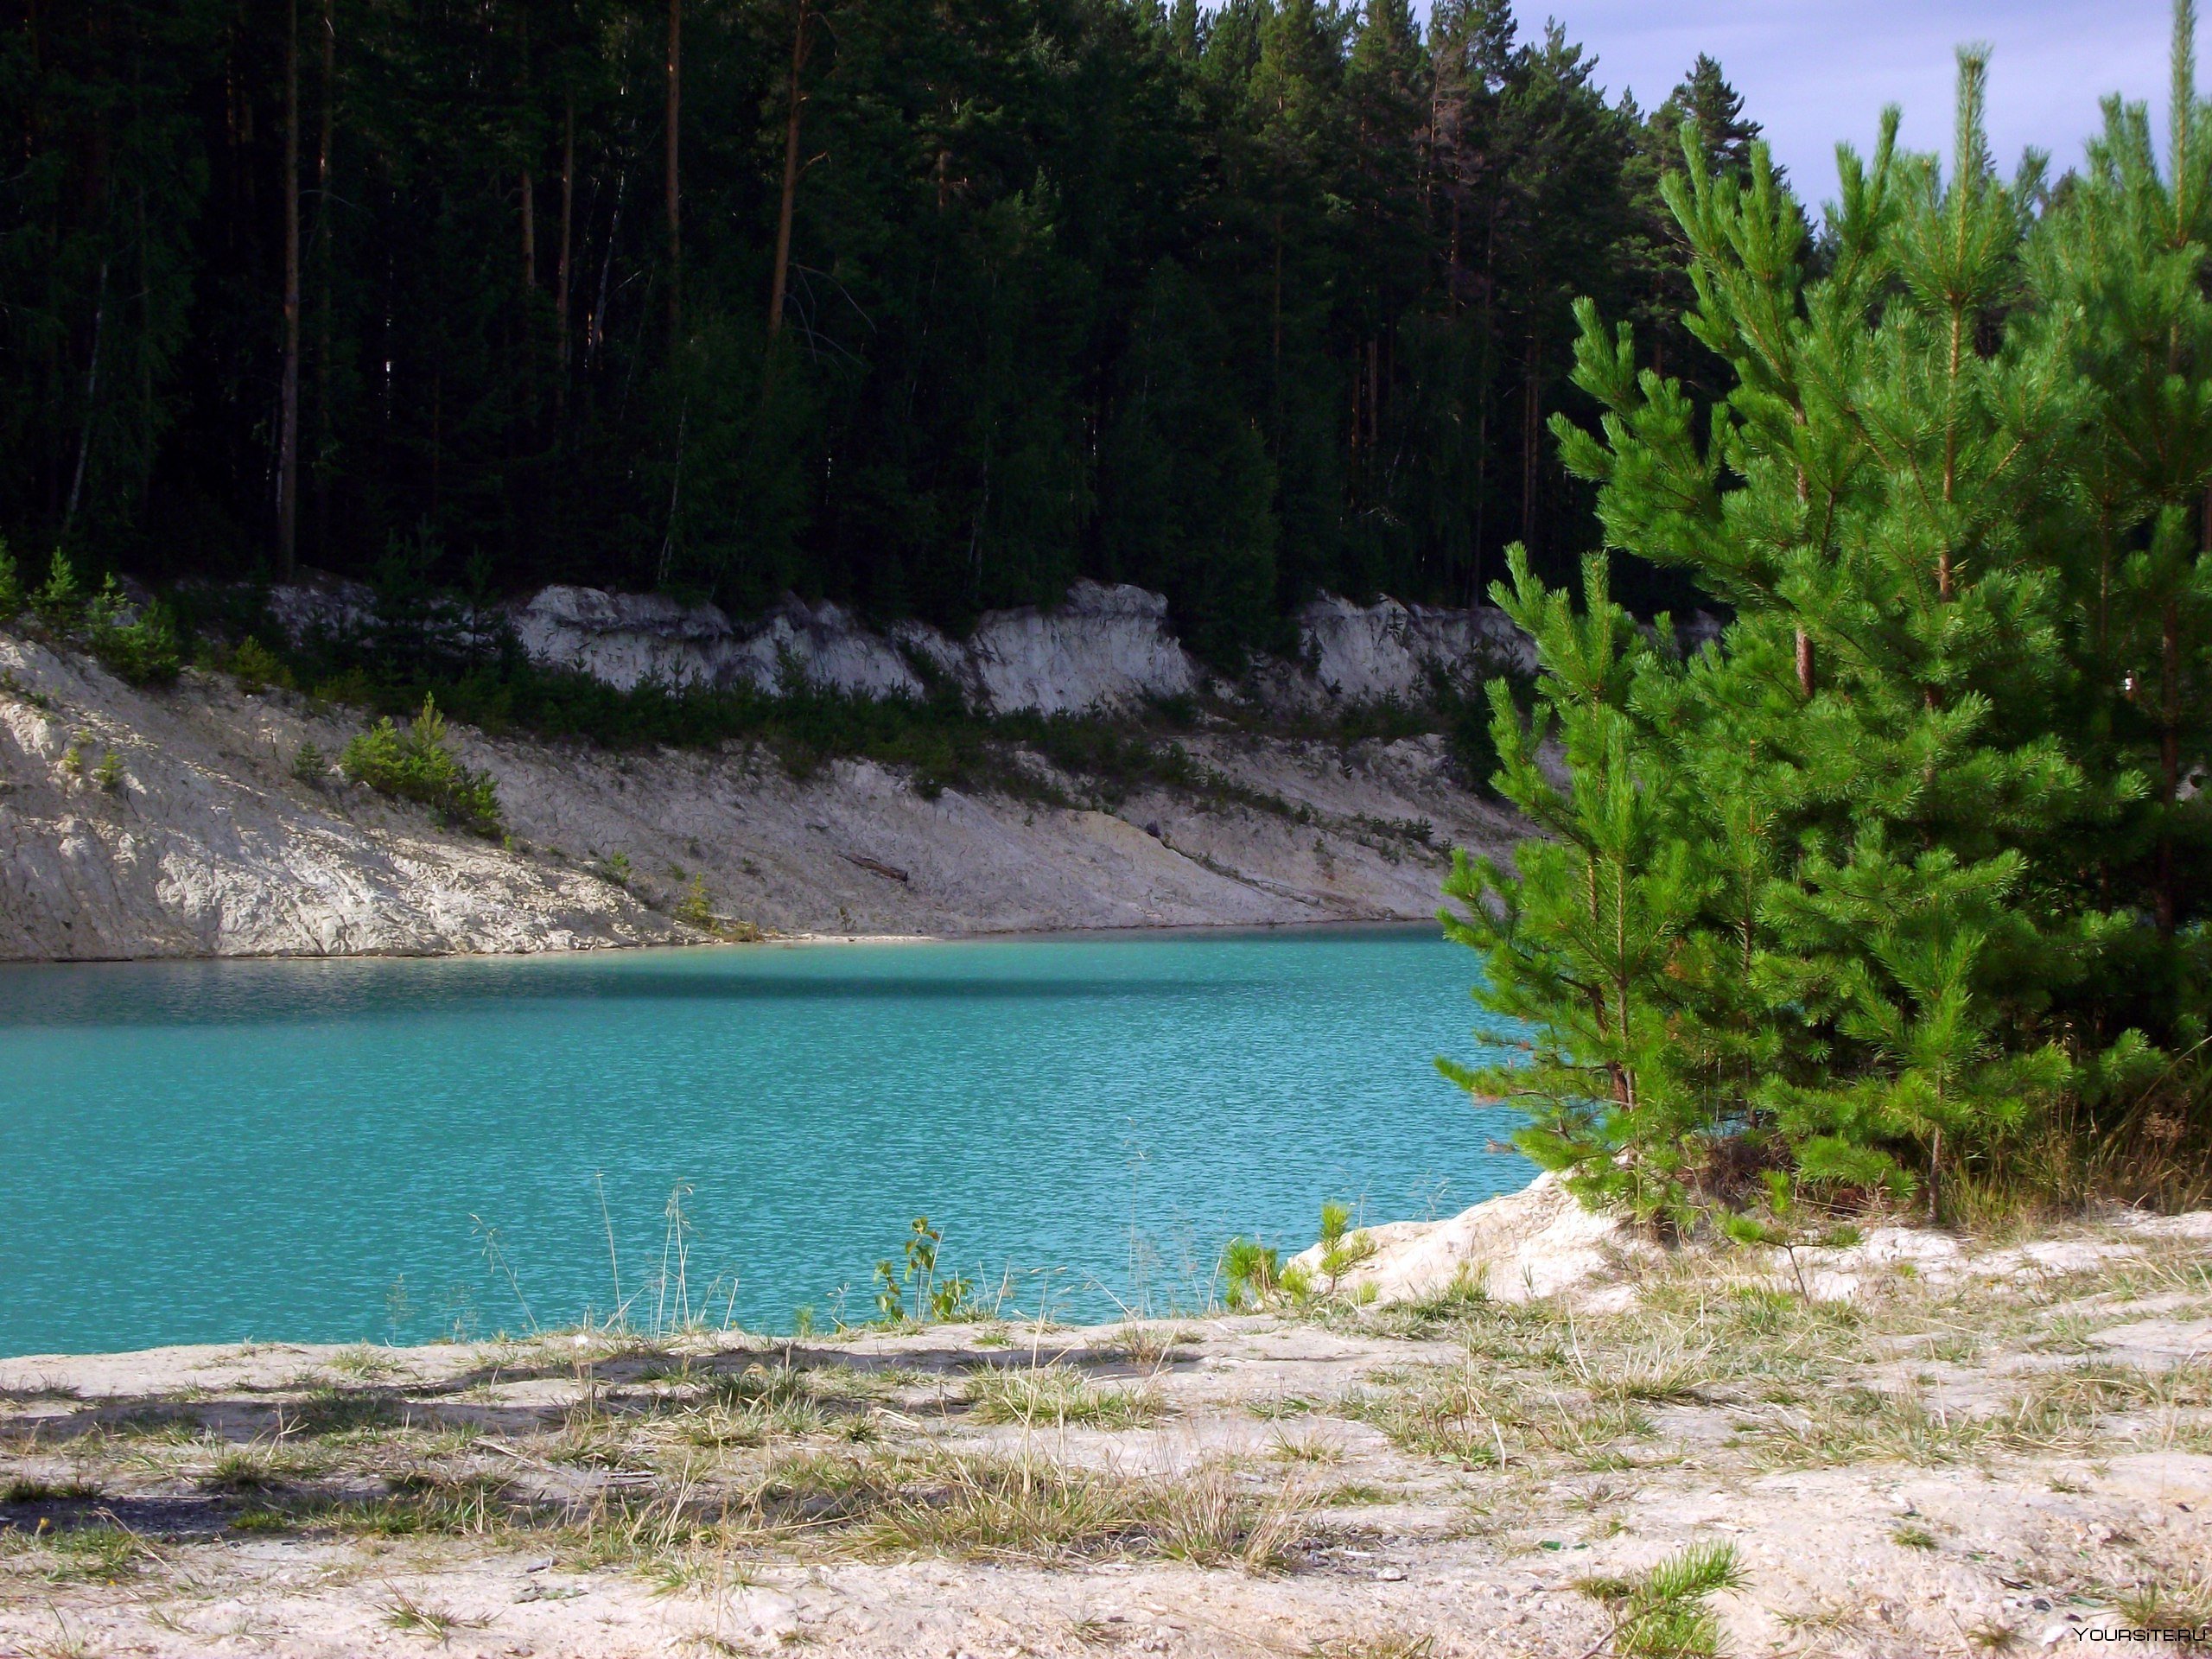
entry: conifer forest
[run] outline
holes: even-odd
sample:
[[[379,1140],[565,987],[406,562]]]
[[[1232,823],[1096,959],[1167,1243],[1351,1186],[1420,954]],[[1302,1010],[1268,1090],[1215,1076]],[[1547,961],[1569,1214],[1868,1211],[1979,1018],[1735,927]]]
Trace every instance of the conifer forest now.
[[[1571,403],[1577,297],[1638,322],[1648,362],[1703,387],[1717,366],[1677,321],[1689,296],[1660,181],[1681,168],[1685,124],[1717,167],[1741,169],[1756,125],[1710,60],[1655,110],[1606,95],[1586,51],[1491,0],[1450,0],[1421,24],[1404,3],[1035,0],[10,0],[0,65],[10,158],[0,177],[0,524],[34,582],[57,544],[90,571],[273,579],[301,566],[362,576],[396,559],[440,586],[510,592],[551,580],[702,595],[747,612],[788,589],[957,626],[984,607],[1052,600],[1077,575],[1136,582],[1169,594],[1185,639],[1221,661],[1279,638],[1283,609],[1318,590],[1472,603],[1518,540],[1541,572],[1568,575],[1595,531],[1591,490],[1562,467],[1544,423]],[[1617,579],[1641,608],[1692,590],[1637,560]]]

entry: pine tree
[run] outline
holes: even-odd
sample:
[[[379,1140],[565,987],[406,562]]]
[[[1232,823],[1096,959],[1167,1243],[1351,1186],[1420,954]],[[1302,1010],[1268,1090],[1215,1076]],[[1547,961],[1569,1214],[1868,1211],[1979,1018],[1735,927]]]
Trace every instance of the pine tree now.
[[[1576,380],[1606,411],[1597,434],[1554,421],[1569,468],[1595,483],[1608,543],[1689,571],[1736,613],[1719,645],[1676,673],[1645,672],[1621,717],[1591,787],[1634,775],[1643,815],[1674,813],[1643,842],[1613,842],[1622,892],[1644,882],[1693,906],[1608,997],[1674,1009],[1669,1096],[1641,1124],[1617,1089],[1607,1135],[1547,1147],[1599,1187],[1639,1166],[1690,1179],[1724,1138],[1818,1185],[1923,1190],[1932,1208],[1961,1165],[1989,1165],[2082,1084],[2146,1048],[2143,1034],[2079,1019],[2144,927],[2078,880],[2082,849],[2107,843],[2143,788],[2136,772],[2085,766],[2059,713],[2079,680],[2067,649],[2061,569],[2075,538],[2082,399],[2064,330],[2033,325],[2024,305],[2036,169],[2007,188],[1990,167],[1981,123],[1985,64],[1963,53],[1952,165],[1897,153],[1891,111],[1870,168],[1846,150],[1822,275],[1808,280],[1803,224],[1758,143],[1744,179],[1716,175],[1693,135],[1667,194],[1691,248],[1692,333],[1727,365],[1735,384],[1703,429],[1681,385],[1638,365],[1633,334],[1583,305]],[[1520,1006],[1564,1052],[1607,1058],[1575,995],[1595,982],[1586,941],[1563,914],[1509,899],[1517,958],[1472,922],[1502,979],[1539,990]],[[1536,633],[1548,684],[1589,654],[1557,620]],[[1566,845],[1592,839],[1536,800],[1540,818]],[[1557,885],[1548,850],[1522,879]]]
[[[1506,1098],[1532,1120],[1516,1143],[1589,1201],[1626,1201],[1640,1213],[1681,1212],[1701,1158],[1707,1103],[1694,1085],[1694,1056],[1681,1046],[1685,1000],[1667,970],[1708,900],[1710,879],[1692,831],[1691,803],[1636,707],[1639,690],[1670,670],[1626,612],[1610,601],[1606,560],[1593,556],[1583,569],[1584,610],[1532,575],[1524,550],[1509,550],[1512,583],[1494,586],[1494,599],[1536,642],[1541,664],[1533,717],[1524,724],[1503,681],[1491,683],[1498,789],[1541,832],[1516,848],[1512,867],[1458,852],[1444,891],[1462,907],[1444,918],[1447,935],[1484,953],[1486,973],[1475,998],[1492,1020],[1479,1033],[1499,1058],[1477,1069],[1439,1062],[1446,1075],[1476,1094]],[[1569,779],[1554,782],[1543,751],[1554,740]]]

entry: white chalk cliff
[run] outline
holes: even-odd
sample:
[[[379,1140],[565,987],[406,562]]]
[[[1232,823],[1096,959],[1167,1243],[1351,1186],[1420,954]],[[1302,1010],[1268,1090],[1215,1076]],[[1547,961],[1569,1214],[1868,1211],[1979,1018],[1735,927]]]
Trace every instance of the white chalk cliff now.
[[[663,594],[624,594],[567,585],[548,587],[504,613],[522,649],[536,662],[588,675],[623,690],[655,682],[674,688],[746,688],[772,694],[793,684],[864,697],[924,696],[934,682],[955,686],[982,713],[1112,714],[1206,690],[1258,701],[1274,712],[1313,713],[1386,702],[1421,702],[1442,683],[1463,691],[1497,672],[1533,671],[1533,645],[1500,611],[1402,605],[1387,597],[1368,606],[1327,595],[1305,605],[1295,618],[1300,648],[1291,661],[1262,660],[1235,683],[1215,677],[1177,639],[1164,597],[1140,588],[1077,582],[1059,606],[987,612],[964,640],[912,620],[876,631],[841,606],[788,597],[760,618],[740,623],[713,604],[684,605]],[[270,607],[279,625],[296,638],[317,627],[341,632],[362,627],[372,613],[367,589],[327,580],[273,590]]]

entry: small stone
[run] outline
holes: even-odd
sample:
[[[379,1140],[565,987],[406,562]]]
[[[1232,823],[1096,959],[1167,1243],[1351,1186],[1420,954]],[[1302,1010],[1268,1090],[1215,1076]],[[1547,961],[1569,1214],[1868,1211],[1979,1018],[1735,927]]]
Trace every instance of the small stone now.
[[[1394,1566],[1382,1567],[1378,1575],[1380,1580],[1388,1582],[1400,1582],[1405,1580],[1407,1574],[1403,1567]]]

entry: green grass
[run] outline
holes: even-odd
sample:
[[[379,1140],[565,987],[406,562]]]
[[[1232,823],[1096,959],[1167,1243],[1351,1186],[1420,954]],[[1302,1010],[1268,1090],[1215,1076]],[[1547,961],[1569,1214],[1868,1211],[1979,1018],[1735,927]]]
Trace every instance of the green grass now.
[[[973,1421],[987,1424],[1016,1423],[1030,1427],[1078,1426],[1116,1429],[1150,1426],[1165,1415],[1166,1404],[1158,1389],[1148,1385],[1103,1385],[1070,1367],[1052,1365],[1035,1368],[987,1368],[972,1373],[964,1387]]]

